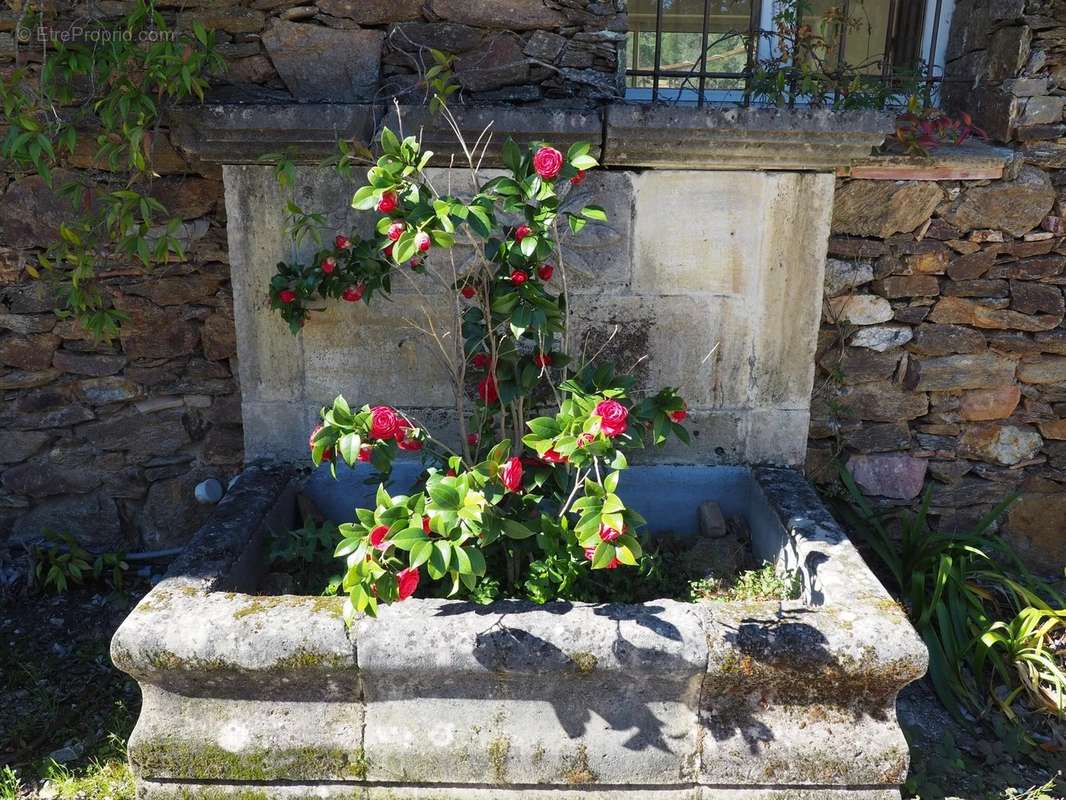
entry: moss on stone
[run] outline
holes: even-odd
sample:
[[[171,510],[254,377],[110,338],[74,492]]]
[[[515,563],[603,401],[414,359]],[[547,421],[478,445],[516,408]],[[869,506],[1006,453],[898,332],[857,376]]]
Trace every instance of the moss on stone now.
[[[597,782],[599,777],[591,768],[589,764],[587,748],[585,744],[579,744],[572,755],[563,757],[562,776],[565,781],[570,784],[591,784]]]
[[[496,783],[501,784],[508,782],[507,775],[508,766],[507,761],[511,746],[509,738],[503,736],[493,739],[488,748],[488,754],[490,762],[492,766],[494,779]]]
[[[204,744],[193,747],[181,740],[161,738],[148,742],[138,743],[130,748],[130,761],[139,774],[148,778],[184,778],[201,780],[256,781],[291,779],[297,775],[316,779],[331,778],[365,778],[368,762],[362,749],[352,752],[338,748],[305,747],[234,753],[211,744]]]
[[[321,667],[329,669],[338,669],[350,666],[350,661],[342,655],[333,653],[318,653],[301,647],[291,654],[278,659],[270,669],[292,671],[290,670],[307,669]]]
[[[333,616],[341,617],[343,608],[343,600],[337,597],[327,596],[307,596],[280,595],[276,596],[252,596],[247,603],[233,613],[233,619],[241,619],[248,616],[268,613],[279,608],[309,608],[314,613],[328,613]]]
[[[575,666],[579,674],[586,675],[590,674],[595,671],[598,664],[598,659],[594,654],[582,651],[576,652],[570,655],[570,659]]]

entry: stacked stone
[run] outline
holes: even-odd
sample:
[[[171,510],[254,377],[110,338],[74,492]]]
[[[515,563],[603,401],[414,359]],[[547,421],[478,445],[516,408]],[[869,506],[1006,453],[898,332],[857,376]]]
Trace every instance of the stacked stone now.
[[[1066,300],[1066,241],[1062,236],[1063,199],[1043,170],[1023,165],[1012,178],[982,182],[882,181],[850,180],[838,185],[825,281],[825,309],[819,349],[808,470],[817,480],[834,480],[833,462],[846,464],[864,492],[888,506],[914,504],[928,484],[932,488],[932,520],[946,530],[964,530],[1010,494],[1022,495],[1006,515],[1004,529],[1035,566],[1052,569],[1066,562]]]

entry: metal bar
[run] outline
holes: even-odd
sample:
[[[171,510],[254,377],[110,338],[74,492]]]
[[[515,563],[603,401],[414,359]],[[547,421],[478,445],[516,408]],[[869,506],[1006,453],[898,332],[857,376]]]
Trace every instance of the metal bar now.
[[[710,0],[704,0],[701,48],[700,70],[698,86],[699,96],[698,95],[697,105],[702,108],[704,104],[704,97],[707,73],[707,56],[710,13]]]
[[[883,52],[882,75],[882,80],[887,80],[892,72],[895,51],[896,17],[898,9],[897,4],[897,0],[890,0],[889,10],[887,20],[886,33]]]
[[[762,0],[750,0],[749,11],[747,53],[745,69],[745,82],[743,104],[746,108],[751,102],[751,85],[754,68],[755,58],[761,36]],[[774,0],[766,0],[771,3]]]
[[[942,0],[936,0],[927,65],[928,71],[926,85],[926,106],[931,100],[933,82],[932,78],[935,67],[935,60],[942,9]]]
[[[652,102],[656,101],[658,96],[661,60],[661,49],[664,0],[657,0],[656,13],[655,39],[654,62],[652,96]]]
[[[847,38],[847,23],[849,18],[850,8],[850,0],[844,0],[842,11],[843,17],[839,26],[839,38],[837,64],[837,75],[835,80],[834,95],[834,104],[839,101],[840,97],[839,81],[845,67],[845,61]]]

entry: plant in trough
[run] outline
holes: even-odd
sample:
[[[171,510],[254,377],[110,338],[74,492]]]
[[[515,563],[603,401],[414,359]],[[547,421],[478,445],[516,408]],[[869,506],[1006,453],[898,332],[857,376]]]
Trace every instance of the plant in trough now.
[[[410,413],[384,405],[353,406],[337,396],[308,440],[313,464],[369,464],[387,479],[399,451],[419,451],[428,467],[423,480],[407,493],[394,494],[381,482],[373,508],[357,508],[355,521],[339,526],[342,539],[335,553],[348,563],[343,585],[349,615],[412,596],[426,578],[444,583],[444,593],[485,597],[478,583],[487,576],[492,597],[497,583],[512,589],[530,582],[536,599],[549,600],[579,573],[637,565],[643,551],[635,532],[645,521],[622,502],[617,490],[630,448],[660,445],[673,435],[687,442],[685,403],[672,387],[640,399],[633,394],[634,381],[574,347],[559,229],[565,224],[573,236],[607,217],[596,205],[574,205],[569,194],[597,164],[587,143],[574,143],[565,153],[541,142],[523,149],[509,141],[502,147],[505,174],[484,181],[477,168],[489,140],[485,133],[472,148],[459,138],[468,159],[472,186],[468,197],[436,188],[426,170],[432,156],[413,135],[401,139],[386,127],[380,137],[382,155],[367,174],[367,184],[354,193],[352,207],[377,214],[375,234],[367,239],[341,232],[307,264],[280,264],[270,286],[270,302],[296,333],[307,320],[313,298],[370,303],[402,280],[422,303],[418,311],[401,317],[404,324],[422,333],[447,374],[456,402],[457,442],[449,444],[431,435]],[[458,126],[443,102],[440,110],[458,134]]]

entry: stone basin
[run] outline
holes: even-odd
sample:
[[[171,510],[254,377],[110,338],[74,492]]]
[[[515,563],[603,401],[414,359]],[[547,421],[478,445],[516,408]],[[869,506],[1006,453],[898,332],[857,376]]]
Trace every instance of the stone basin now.
[[[699,503],[714,499],[727,515],[744,515],[751,530],[755,554],[802,575],[802,597],[796,601],[614,604],[497,602],[485,607],[457,601],[412,599],[381,610],[378,620],[359,618],[346,630],[338,598],[254,595],[265,569],[264,542],[269,531],[294,526],[297,483],[331,516],[342,521],[371,489],[347,474],[336,484],[320,473],[299,482],[289,470],[252,467],[243,472],[167,577],[142,600],[115,634],[111,656],[142,688],[143,706],[128,748],[142,798],[270,798],[308,797],[413,800],[616,799],[685,800],[885,800],[898,797],[909,759],[893,705],[899,689],[925,672],[927,655],[919,638],[802,476],[787,468],[654,465],[626,471],[621,495],[658,527],[694,531]]]

